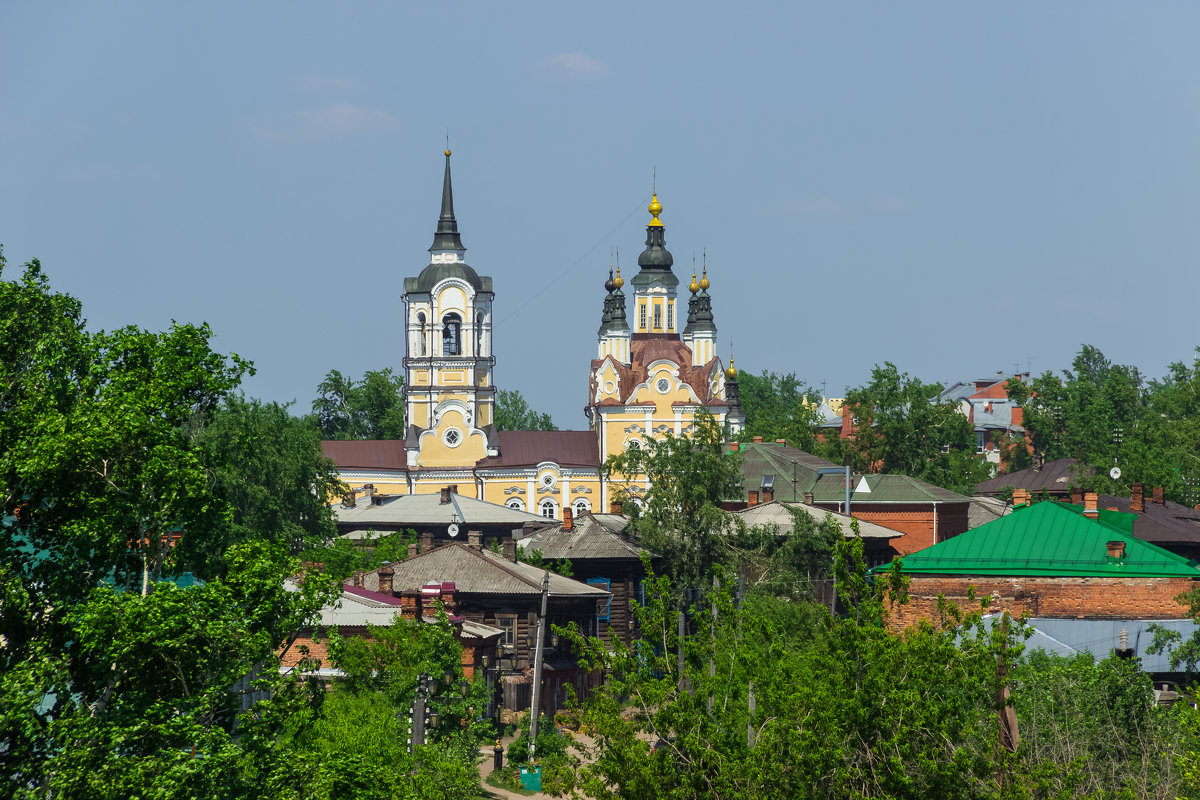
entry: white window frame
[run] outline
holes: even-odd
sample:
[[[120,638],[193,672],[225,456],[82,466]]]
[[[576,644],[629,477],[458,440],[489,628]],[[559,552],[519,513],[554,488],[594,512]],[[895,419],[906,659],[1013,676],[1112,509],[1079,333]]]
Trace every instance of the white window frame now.
[[[558,519],[558,503],[550,498],[545,498],[538,503],[538,514],[544,518],[553,519]]]
[[[591,511],[590,501],[585,498],[578,498],[572,503],[573,513],[576,516],[582,513]]]
[[[662,330],[662,306],[658,304],[655,304],[653,310],[653,314],[654,330]]]
[[[525,504],[520,498],[514,497],[505,502],[505,507],[519,511],[525,511]]]

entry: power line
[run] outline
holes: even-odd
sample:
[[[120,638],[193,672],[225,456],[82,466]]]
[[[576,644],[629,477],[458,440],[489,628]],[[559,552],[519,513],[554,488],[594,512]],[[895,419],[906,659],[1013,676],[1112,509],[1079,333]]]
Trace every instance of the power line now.
[[[495,323],[493,327],[498,327],[512,318],[571,272],[580,264],[598,247],[608,240],[633,216],[642,208],[643,200],[608,232],[584,252],[564,270],[501,320]]]

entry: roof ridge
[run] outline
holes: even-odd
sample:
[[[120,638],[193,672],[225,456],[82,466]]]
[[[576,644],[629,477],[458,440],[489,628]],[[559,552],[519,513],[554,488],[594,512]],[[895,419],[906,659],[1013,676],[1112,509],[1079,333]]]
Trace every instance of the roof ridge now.
[[[493,559],[490,552],[486,556],[482,550],[476,550],[460,543],[456,542],[459,547],[467,550],[484,561],[497,567],[526,584],[537,589],[541,590],[541,584],[533,581],[509,566],[511,562],[508,562],[506,558]]]

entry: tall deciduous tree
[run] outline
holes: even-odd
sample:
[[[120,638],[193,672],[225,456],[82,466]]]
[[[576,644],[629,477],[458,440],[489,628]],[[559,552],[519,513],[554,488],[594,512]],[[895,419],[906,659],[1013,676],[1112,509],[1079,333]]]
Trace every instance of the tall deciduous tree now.
[[[646,547],[660,555],[668,572],[680,587],[693,587],[706,579],[711,568],[722,559],[722,551],[727,545],[719,535],[729,522],[718,504],[723,500],[740,495],[740,458],[728,452],[724,442],[724,431],[711,415],[696,413],[695,429],[690,435],[678,436],[669,433],[660,439],[650,439],[645,444],[609,458],[602,467],[606,475],[624,495],[632,519],[629,530],[638,536]],[[641,475],[649,479],[649,488],[640,499],[634,490]]]
[[[334,440],[373,439],[399,439],[405,436],[405,410],[403,396],[403,377],[394,375],[390,367],[381,370],[367,371],[360,381],[345,377],[337,370],[331,370],[317,387],[318,395],[312,404],[313,418],[323,439]]]
[[[739,374],[740,403],[746,420],[740,437],[746,442],[758,435],[768,442],[783,438],[792,446],[814,454],[820,453],[824,448],[818,440],[819,427],[818,402],[819,395],[804,386],[794,373],[780,374],[765,371],[760,375],[744,372]]]
[[[495,408],[495,424],[498,430],[538,430],[547,431],[558,430],[549,414],[535,411],[518,390],[499,390]]]
[[[312,702],[303,686],[280,676],[275,652],[330,596],[331,588],[314,574],[293,592],[283,582],[300,567],[283,548],[250,534],[250,525],[283,525],[268,511],[238,510],[212,486],[203,451],[192,438],[194,420],[213,416],[251,366],[241,359],[212,351],[208,326],[175,325],[162,334],[131,328],[87,334],[77,300],[53,292],[35,261],[18,282],[0,281],[0,585],[0,771],[6,778],[0,792],[22,796],[129,797],[152,785],[160,797],[235,795],[249,751],[268,745],[290,703]],[[273,698],[241,716],[233,683],[250,674]],[[299,471],[294,476],[307,489],[322,479]]]

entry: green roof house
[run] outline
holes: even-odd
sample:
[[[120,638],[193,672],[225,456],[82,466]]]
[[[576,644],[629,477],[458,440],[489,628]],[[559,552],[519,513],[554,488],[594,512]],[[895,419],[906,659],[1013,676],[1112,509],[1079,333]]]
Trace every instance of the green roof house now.
[[[895,606],[893,622],[902,627],[922,618],[935,619],[939,595],[969,607],[968,596],[991,597],[992,611],[1006,610],[1021,617],[1081,618],[1174,619],[1187,618],[1187,610],[1174,599],[1200,581],[1200,565],[1132,536],[1130,515],[1096,510],[1094,494],[1084,509],[1047,502],[1017,508],[1013,513],[924,550],[903,557],[901,569],[910,580],[908,604]]]

